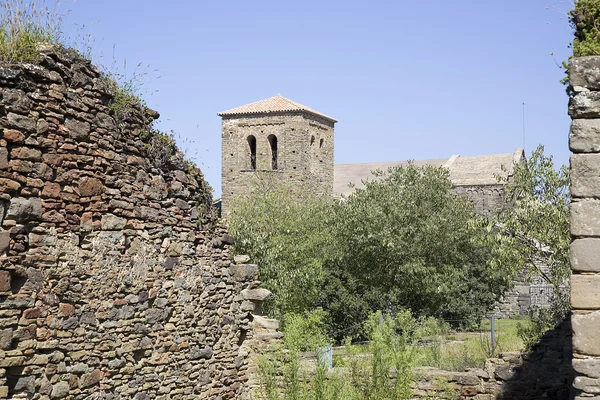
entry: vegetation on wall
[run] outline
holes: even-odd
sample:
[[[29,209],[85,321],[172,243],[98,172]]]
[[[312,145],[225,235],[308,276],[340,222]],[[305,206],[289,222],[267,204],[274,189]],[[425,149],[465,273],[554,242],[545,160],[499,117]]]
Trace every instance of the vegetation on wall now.
[[[62,20],[66,13],[60,11],[60,2],[56,1],[49,5],[44,0],[5,0],[0,3],[0,62],[11,63],[36,63],[41,59],[38,47],[39,43],[47,43],[58,44],[62,42]]]
[[[574,5],[574,9],[569,12],[569,20],[571,25],[574,30],[573,53],[575,57],[596,55],[600,55],[600,0],[577,0]]]

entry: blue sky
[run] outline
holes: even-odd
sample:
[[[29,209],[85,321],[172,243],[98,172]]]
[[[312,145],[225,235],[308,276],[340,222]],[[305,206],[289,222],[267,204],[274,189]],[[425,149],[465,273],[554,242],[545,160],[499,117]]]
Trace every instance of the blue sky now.
[[[555,63],[567,59],[572,35],[565,14],[571,7],[570,1],[516,0],[490,1],[459,0],[379,1],[229,1],[79,0],[66,5],[72,10],[64,22],[65,34],[93,47],[96,61],[123,72],[123,62],[127,63],[126,74],[131,77],[136,65],[143,63],[137,72],[146,73],[143,90],[147,104],[161,113],[160,129],[176,131],[178,140],[189,155],[196,160],[219,197],[220,193],[220,111],[279,94],[338,119],[335,130],[335,163],[352,163],[448,157],[453,154],[472,155],[510,152],[523,145],[522,103],[526,103],[526,149],[529,153],[540,142],[559,164],[569,163],[567,97],[559,81],[565,74]]]

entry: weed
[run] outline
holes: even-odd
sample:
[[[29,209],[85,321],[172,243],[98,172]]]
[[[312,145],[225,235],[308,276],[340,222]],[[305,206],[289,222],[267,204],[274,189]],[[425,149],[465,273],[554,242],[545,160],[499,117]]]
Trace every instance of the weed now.
[[[39,43],[60,43],[62,38],[61,24],[68,11],[60,12],[61,2],[57,0],[51,1],[49,5],[45,0],[6,0],[0,3],[0,61],[8,63],[37,63],[41,59],[38,49]]]

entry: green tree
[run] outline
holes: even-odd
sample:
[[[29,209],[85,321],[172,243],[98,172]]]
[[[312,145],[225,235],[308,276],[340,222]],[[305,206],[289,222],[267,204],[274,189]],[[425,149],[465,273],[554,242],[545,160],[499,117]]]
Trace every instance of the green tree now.
[[[489,247],[481,237],[487,234],[469,200],[454,193],[447,169],[430,167],[417,167],[412,164],[404,168],[391,168],[386,172],[376,171],[377,179],[365,182],[365,189],[358,189],[343,202],[338,213],[335,234],[337,254],[336,265],[355,280],[357,294],[369,304],[372,310],[383,309],[391,305],[397,308],[408,308],[418,315],[438,316],[449,319],[474,320],[485,313],[505,290],[509,282],[504,270],[488,268]],[[333,319],[336,314],[330,309]]]
[[[505,208],[489,222],[488,229],[493,235],[485,237],[492,248],[492,257],[489,263],[492,269],[497,271],[509,268],[515,273],[525,270],[531,279],[541,279],[554,287],[554,302],[555,322],[561,319],[568,310],[567,285],[570,272],[569,247],[570,243],[569,226],[569,209],[570,201],[568,168],[564,165],[556,170],[552,156],[544,156],[544,147],[540,144],[532,153],[525,163],[516,165],[513,176],[504,180],[507,199]]]
[[[273,291],[275,299],[266,305],[268,313],[277,317],[290,312],[298,313],[310,309],[315,303],[325,276],[324,263],[330,252],[332,241],[332,221],[335,206],[332,197],[318,194],[310,187],[292,187],[267,175],[259,177],[252,185],[248,193],[237,198],[231,208],[231,215],[229,219],[230,229],[236,240],[235,251],[239,254],[248,254],[254,262],[260,265],[260,278],[265,287]]]

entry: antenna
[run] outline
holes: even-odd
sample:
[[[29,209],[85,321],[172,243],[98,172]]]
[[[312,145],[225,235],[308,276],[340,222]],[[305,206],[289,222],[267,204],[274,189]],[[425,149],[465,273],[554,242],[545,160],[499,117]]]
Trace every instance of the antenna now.
[[[525,151],[526,140],[525,129],[525,102],[523,102],[522,105],[522,124],[523,142],[523,150]]]

